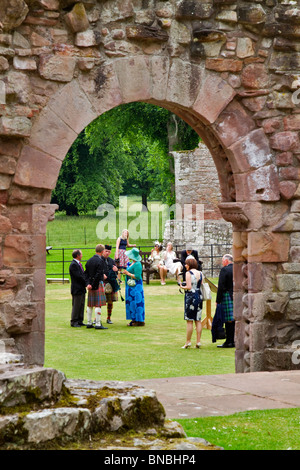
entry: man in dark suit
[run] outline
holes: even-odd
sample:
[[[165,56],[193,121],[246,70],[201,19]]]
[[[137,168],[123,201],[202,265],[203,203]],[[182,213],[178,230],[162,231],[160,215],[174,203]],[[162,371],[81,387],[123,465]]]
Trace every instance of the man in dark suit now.
[[[188,246],[186,250],[182,250],[181,255],[182,270],[183,276],[183,281],[185,281],[185,276],[186,272],[185,263],[186,259],[188,256],[192,256],[196,259],[198,266],[198,270],[202,271],[202,261],[199,260],[198,251],[191,249],[193,248]]]
[[[226,341],[222,345],[218,345],[218,347],[227,348],[231,348],[235,347],[234,336],[235,338],[235,322],[233,310],[233,257],[229,254],[225,254],[222,259],[222,268],[219,275],[218,288],[216,300],[216,305],[221,304],[223,310],[226,334]]]
[[[71,327],[80,327],[85,324],[83,323],[86,289],[86,283],[84,274],[84,270],[81,264],[82,254],[81,250],[78,249],[73,251],[72,255],[73,259],[69,267],[69,271],[71,280],[72,309],[71,318],[71,322],[70,320]]]

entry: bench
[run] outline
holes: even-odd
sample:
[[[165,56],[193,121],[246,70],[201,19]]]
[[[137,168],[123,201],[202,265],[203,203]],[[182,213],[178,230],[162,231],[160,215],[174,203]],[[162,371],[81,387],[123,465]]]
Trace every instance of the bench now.
[[[140,256],[142,257],[142,261],[141,261],[143,268],[143,272],[145,275],[146,284],[150,284],[150,276],[153,275],[155,279],[160,279],[160,277],[159,272],[152,268],[151,267],[151,261],[147,261],[151,254],[151,251],[140,251]],[[176,255],[179,260],[181,256],[181,250],[177,251],[176,250]]]

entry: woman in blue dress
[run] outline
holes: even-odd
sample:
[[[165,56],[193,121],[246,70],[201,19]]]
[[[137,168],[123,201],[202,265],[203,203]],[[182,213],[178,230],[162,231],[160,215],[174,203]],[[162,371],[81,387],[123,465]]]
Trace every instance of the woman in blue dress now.
[[[127,275],[126,276],[125,298],[126,302],[126,319],[131,321],[128,326],[145,326],[145,303],[143,286],[141,257],[137,248],[134,248],[130,251],[126,253],[131,262],[130,266],[122,272]]]

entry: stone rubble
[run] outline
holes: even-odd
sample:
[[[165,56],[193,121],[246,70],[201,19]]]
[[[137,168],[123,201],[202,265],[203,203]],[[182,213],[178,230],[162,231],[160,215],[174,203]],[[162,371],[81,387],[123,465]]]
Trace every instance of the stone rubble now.
[[[165,420],[165,412],[154,391],[126,382],[66,380],[64,374],[54,369],[38,367],[27,367],[22,364],[0,366],[0,450],[23,449],[51,449],[70,448],[75,445],[82,449],[89,449],[92,440],[94,448],[106,450],[146,450],[161,450],[165,449],[182,450],[219,449],[202,439],[188,438],[179,423]]]

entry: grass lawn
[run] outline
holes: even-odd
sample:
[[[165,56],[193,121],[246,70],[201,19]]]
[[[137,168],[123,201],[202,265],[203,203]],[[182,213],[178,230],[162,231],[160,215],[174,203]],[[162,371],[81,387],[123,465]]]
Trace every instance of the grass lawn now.
[[[201,350],[194,348],[187,350],[180,349],[185,342],[186,323],[183,319],[183,306],[184,296],[179,293],[178,287],[174,280],[168,280],[166,286],[161,286],[159,281],[154,280],[148,285],[144,284],[146,308],[146,326],[138,328],[128,327],[125,315],[125,303],[120,300],[114,304],[112,320],[114,325],[106,325],[109,330],[99,330],[70,327],[71,304],[70,285],[49,284],[46,288],[46,328],[45,351],[45,366],[62,370],[68,378],[77,378],[99,380],[115,380],[128,381],[149,378],[234,373],[234,349],[223,350],[216,347],[216,343],[212,343],[210,330],[203,330]],[[102,307],[102,317],[106,322],[106,307]],[[193,337],[193,346],[196,341],[195,331]],[[122,295],[126,295],[122,286]]]
[[[89,330],[85,328],[73,328],[69,326],[71,310],[70,284],[54,284],[46,286],[46,322],[45,365],[63,371],[68,378],[78,378],[94,380],[106,380],[129,381],[152,378],[234,373],[234,349],[223,350],[216,347],[216,343],[211,343],[211,332],[204,329],[202,335],[202,346],[200,350],[193,348],[186,350],[180,349],[185,341],[185,322],[183,318],[183,295],[179,293],[177,284],[171,279],[162,287],[159,282],[154,280],[148,286],[144,285],[146,301],[146,326],[139,328],[127,327],[124,302],[119,301],[114,305],[113,316],[114,325],[106,325],[108,330]],[[189,436],[203,438],[214,444],[229,450],[271,450],[300,449],[300,409],[252,411],[227,416],[186,419],[178,419]],[[106,319],[106,307],[103,307],[103,319]],[[192,344],[195,345],[195,331]]]
[[[201,437],[216,445],[222,446],[225,450],[300,450],[300,408],[292,409],[279,409],[248,411],[234,414],[229,416],[211,417],[191,419],[178,419],[184,428],[188,436],[197,437]]]

